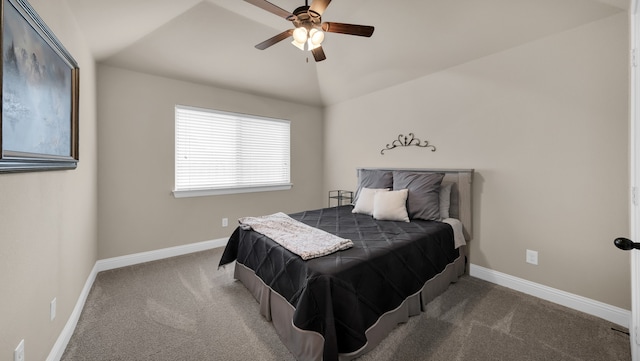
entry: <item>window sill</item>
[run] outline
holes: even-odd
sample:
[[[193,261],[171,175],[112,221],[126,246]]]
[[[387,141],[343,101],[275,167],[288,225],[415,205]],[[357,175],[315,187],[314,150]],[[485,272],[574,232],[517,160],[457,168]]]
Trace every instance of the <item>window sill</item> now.
[[[197,197],[219,195],[237,194],[246,193],[258,192],[275,191],[288,190],[292,188],[292,183],[283,184],[264,186],[245,187],[237,188],[204,189],[196,190],[174,190],[173,194],[175,198],[180,198]]]

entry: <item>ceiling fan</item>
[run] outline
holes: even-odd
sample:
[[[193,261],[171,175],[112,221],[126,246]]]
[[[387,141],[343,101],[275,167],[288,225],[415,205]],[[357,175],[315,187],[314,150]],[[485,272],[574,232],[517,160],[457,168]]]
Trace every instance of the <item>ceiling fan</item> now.
[[[292,44],[303,50],[310,50],[312,53],[316,62],[327,59],[320,43],[324,40],[324,32],[328,32],[359,36],[370,37],[374,31],[374,27],[370,26],[349,24],[332,22],[322,22],[321,16],[331,1],[332,0],[312,0],[311,5],[308,5],[308,0],[305,0],[305,5],[297,8],[291,13],[265,0],[245,0],[245,1],[292,22],[294,27],[270,38],[256,45],[257,49],[263,50],[291,36],[293,37]]]

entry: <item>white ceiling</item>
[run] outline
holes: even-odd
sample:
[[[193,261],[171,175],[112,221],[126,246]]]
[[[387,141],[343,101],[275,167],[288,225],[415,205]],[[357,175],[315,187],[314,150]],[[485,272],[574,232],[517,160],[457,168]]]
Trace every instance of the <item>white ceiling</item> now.
[[[316,64],[310,52],[302,52],[285,40],[263,51],[255,49],[254,45],[292,27],[291,23],[242,0],[67,0],[96,58],[100,63],[158,75],[315,105],[333,104],[417,78],[537,39],[628,10],[630,0],[396,0],[333,0],[323,15],[323,21],[329,21],[376,26],[372,38],[328,33],[322,46],[328,59]],[[304,4],[304,0],[270,0],[273,4],[290,11]]]

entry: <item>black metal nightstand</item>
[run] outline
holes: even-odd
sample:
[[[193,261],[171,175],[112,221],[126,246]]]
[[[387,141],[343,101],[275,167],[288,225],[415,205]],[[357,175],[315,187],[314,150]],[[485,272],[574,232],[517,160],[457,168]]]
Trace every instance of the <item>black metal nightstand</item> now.
[[[328,206],[331,207],[332,200],[336,200],[336,206],[340,206],[352,203],[353,197],[353,193],[352,191],[340,190],[330,190],[328,196]]]

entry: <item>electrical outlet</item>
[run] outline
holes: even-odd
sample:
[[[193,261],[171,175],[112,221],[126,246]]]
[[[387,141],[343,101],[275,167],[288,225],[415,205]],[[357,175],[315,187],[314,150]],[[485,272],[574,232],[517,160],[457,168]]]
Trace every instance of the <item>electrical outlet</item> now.
[[[222,227],[227,227],[228,225],[228,218],[222,218]]]
[[[52,321],[55,319],[56,315],[56,307],[57,299],[55,298],[51,301],[50,306],[50,321]]]
[[[526,262],[534,265],[538,265],[538,252],[536,251],[526,249]]]
[[[21,340],[19,344],[14,351],[14,361],[25,361],[24,338],[23,340]]]

